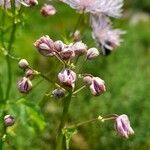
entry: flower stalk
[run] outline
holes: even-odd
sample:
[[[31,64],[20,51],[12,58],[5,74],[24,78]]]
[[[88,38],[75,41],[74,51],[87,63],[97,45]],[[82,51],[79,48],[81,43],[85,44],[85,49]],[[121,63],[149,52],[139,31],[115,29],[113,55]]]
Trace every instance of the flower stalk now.
[[[67,122],[69,108],[73,92],[71,91],[73,90],[70,90],[68,95],[64,98],[64,103],[63,110],[61,118],[61,121],[59,126],[57,138],[56,145],[56,150],[62,150],[63,142],[63,137],[62,130],[65,126],[66,120]]]

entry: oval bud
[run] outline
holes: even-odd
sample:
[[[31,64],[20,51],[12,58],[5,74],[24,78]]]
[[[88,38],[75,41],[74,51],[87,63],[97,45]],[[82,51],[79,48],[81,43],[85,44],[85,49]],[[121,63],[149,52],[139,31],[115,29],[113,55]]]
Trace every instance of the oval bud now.
[[[103,80],[98,77],[93,77],[92,80],[92,84],[90,86],[91,93],[96,96],[97,96],[105,92],[106,91],[105,84],[104,80]]]
[[[51,5],[45,4],[44,5],[41,9],[41,12],[42,16],[46,16],[45,17],[54,15],[56,13],[56,9]]]
[[[73,51],[74,49],[75,54],[77,55],[81,55],[86,53],[87,52],[87,48],[86,44],[85,44],[81,41],[74,43],[71,47]]]
[[[86,76],[84,76],[83,79],[84,83],[88,85],[92,84],[92,77],[88,75]]]
[[[25,73],[26,77],[31,79],[31,77],[32,79],[34,75],[34,71],[32,69],[28,69]]]
[[[115,125],[117,133],[121,136],[126,138],[130,137],[129,136],[134,134],[134,131],[130,125],[130,122],[127,115],[123,114],[123,115],[118,116],[116,119]]]
[[[11,126],[15,123],[15,121],[14,117],[10,115],[6,115],[4,118],[4,123],[6,127]]]
[[[65,96],[65,94],[64,90],[60,89],[55,89],[52,93],[53,97],[57,98],[61,98]]]
[[[52,39],[50,39],[50,37],[46,35],[47,36],[43,36],[37,40],[34,44],[34,46],[38,49],[39,53],[40,53],[44,56],[53,56],[55,52],[54,51],[54,43]]]
[[[75,54],[73,50],[69,47],[68,48],[64,48],[60,53],[60,55],[63,60],[67,60],[71,59],[75,57]]]
[[[67,86],[74,88],[76,79],[76,73],[71,70],[66,68],[66,69],[63,70],[58,74],[58,78],[61,83]]]
[[[58,40],[59,41],[55,41],[54,44],[54,48],[57,52],[61,52],[65,47],[66,46],[62,41]]]
[[[27,69],[29,66],[29,64],[27,60],[25,59],[21,59],[18,64],[21,69]]]
[[[18,90],[22,93],[28,93],[32,88],[32,83],[27,77],[23,77],[22,79],[18,81],[17,86],[18,86]]]
[[[99,53],[98,49],[94,48],[90,48],[89,50],[88,48],[87,55],[87,59],[93,59],[97,57],[98,55],[99,57]]]

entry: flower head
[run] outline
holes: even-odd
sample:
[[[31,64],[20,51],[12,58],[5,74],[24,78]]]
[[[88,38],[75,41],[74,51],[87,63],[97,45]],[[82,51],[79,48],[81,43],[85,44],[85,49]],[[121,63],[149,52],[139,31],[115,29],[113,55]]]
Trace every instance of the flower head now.
[[[106,55],[110,53],[113,49],[119,46],[122,41],[122,39],[120,39],[120,35],[125,34],[125,32],[119,29],[112,29],[111,23],[109,19],[105,16],[101,15],[101,16],[92,15],[91,20],[91,22],[93,30],[93,38],[96,39],[97,42],[99,46],[101,46],[103,54]]]
[[[23,77],[22,79],[18,81],[17,86],[18,86],[18,90],[22,93],[28,93],[32,88],[32,83],[27,77]]]
[[[71,47],[73,51],[74,51],[76,55],[81,55],[86,53],[87,52],[87,48],[86,44],[85,44],[81,41],[74,43]]]
[[[99,57],[99,50],[95,48],[90,48],[89,50],[88,48],[87,55],[87,59],[93,59],[97,57],[98,55]]]
[[[25,59],[21,59],[18,63],[19,67],[22,69],[27,69],[29,66],[29,64],[27,60]]]
[[[66,60],[67,60],[71,59],[75,57],[75,53],[72,48],[68,46],[69,47],[64,48],[60,53],[60,55],[61,59]]]
[[[21,1],[23,5],[24,4],[26,6],[33,6],[38,5],[38,0],[23,0]]]
[[[103,80],[98,77],[93,77],[92,80],[92,82],[90,86],[91,93],[96,96],[100,95],[106,91],[105,84],[104,80]]]
[[[54,49],[58,52],[60,52],[67,46],[60,40],[56,41],[54,43]]]
[[[67,4],[74,9],[78,10],[79,11],[89,12],[93,14],[99,14],[97,15],[101,14],[113,17],[120,17],[122,12],[123,0],[60,0]]]
[[[127,115],[124,114],[119,116],[116,118],[115,127],[116,125],[116,130],[119,135],[123,137],[128,138],[129,136],[134,134],[134,131],[130,125],[130,122]]]
[[[67,86],[74,88],[76,79],[76,73],[71,70],[66,68],[67,69],[64,69],[58,74],[58,78],[61,83]]]
[[[43,36],[37,40],[34,44],[34,45],[42,55],[47,56],[53,56],[54,54],[54,43],[52,39],[49,39],[51,38],[47,35],[45,36]]]
[[[41,14],[46,17],[47,16],[51,16],[55,14],[56,13],[56,9],[51,5],[45,4],[44,5],[41,9]]]
[[[65,94],[64,90],[60,89],[55,89],[52,93],[52,95],[56,98],[61,98],[65,96]]]
[[[10,115],[6,115],[4,118],[4,123],[6,127],[11,126],[15,123],[15,121],[14,117]]]

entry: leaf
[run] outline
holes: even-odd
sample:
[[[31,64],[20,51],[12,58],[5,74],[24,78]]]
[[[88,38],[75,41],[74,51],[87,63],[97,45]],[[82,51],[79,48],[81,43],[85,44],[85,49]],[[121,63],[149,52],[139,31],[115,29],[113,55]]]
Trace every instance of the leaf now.
[[[70,145],[70,141],[73,135],[75,135],[77,133],[77,129],[75,128],[64,128],[62,131],[65,136],[66,142],[66,149],[69,150]]]

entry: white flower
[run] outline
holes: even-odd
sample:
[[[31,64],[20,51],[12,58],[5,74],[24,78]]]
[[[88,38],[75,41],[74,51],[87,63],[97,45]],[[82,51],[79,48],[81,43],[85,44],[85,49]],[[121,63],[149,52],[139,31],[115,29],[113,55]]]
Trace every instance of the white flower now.
[[[125,31],[123,31],[119,29],[112,29],[111,23],[108,17],[107,17],[103,15],[98,16],[96,15],[92,15],[91,19],[91,23],[93,31],[93,38],[96,39],[97,42],[99,46],[101,46],[103,54],[106,55],[107,55],[107,53],[111,52],[114,48],[118,47],[122,41],[122,38],[121,40],[120,35],[125,34]]]
[[[78,10],[79,11],[89,12],[93,14],[102,14],[113,17],[117,18],[121,16],[123,3],[123,0],[59,0],[62,1],[67,4],[74,9]]]

